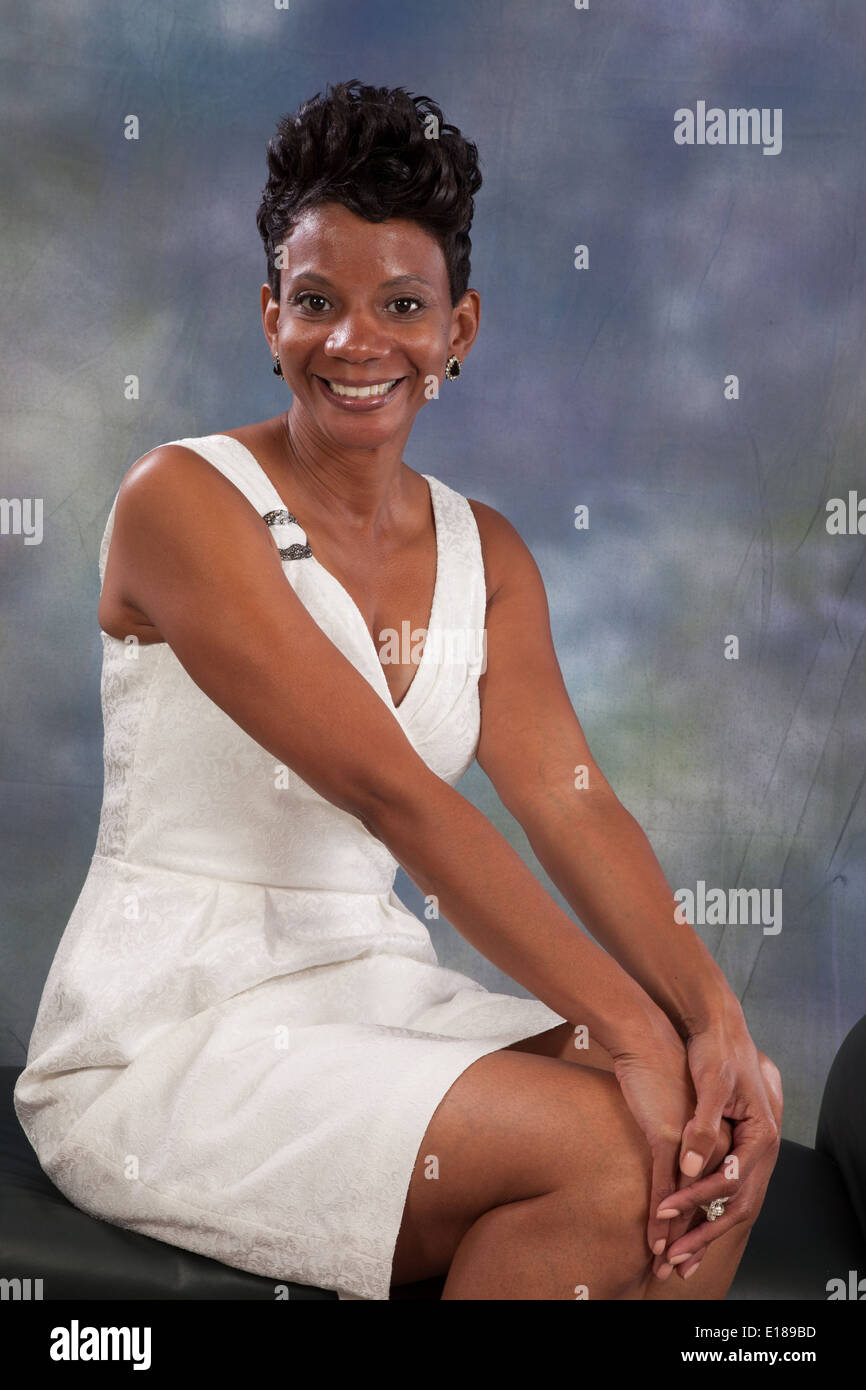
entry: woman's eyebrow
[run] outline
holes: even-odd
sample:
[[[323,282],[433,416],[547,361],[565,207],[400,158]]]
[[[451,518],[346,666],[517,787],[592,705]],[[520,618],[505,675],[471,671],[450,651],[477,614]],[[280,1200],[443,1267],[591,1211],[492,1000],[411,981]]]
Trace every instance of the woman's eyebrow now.
[[[405,274],[389,278],[381,283],[381,288],[390,288],[401,284],[418,283],[428,288],[431,292],[435,292],[434,287],[420,275],[414,274]],[[329,288],[334,288],[333,282],[326,276],[316,272],[299,270],[291,278],[289,283],[293,283],[297,280],[302,278],[322,285]]]
[[[383,287],[391,287],[412,282],[422,284],[432,291],[434,291],[434,287],[420,275],[414,274],[404,274],[382,282]]]

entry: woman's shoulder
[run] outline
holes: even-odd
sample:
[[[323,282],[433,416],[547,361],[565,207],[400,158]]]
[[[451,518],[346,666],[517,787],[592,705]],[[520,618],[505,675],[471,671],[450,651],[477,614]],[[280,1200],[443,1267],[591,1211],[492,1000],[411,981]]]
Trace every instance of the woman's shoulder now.
[[[125,529],[158,519],[168,526],[189,526],[195,518],[207,518],[211,529],[222,525],[247,524],[248,498],[244,495],[257,486],[261,488],[260,471],[250,458],[240,457],[227,434],[213,434],[172,439],[153,446],[134,460],[126,470],[116,491],[106,525],[108,536],[125,518]]]
[[[147,449],[129,464],[120,481],[118,492],[129,493],[138,480],[153,474],[165,473],[177,468],[179,461],[188,456],[190,452],[200,452],[190,446],[204,444],[208,436],[177,438],[161,442]]]

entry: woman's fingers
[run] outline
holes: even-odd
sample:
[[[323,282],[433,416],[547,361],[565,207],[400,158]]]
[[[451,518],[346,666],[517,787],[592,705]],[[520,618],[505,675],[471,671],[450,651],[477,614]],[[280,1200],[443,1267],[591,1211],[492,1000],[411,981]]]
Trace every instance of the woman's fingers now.
[[[752,1222],[760,1209],[777,1158],[780,1140],[774,1114],[768,1124],[764,1118],[743,1120],[735,1126],[733,1147],[718,1171],[666,1196],[654,1214],[659,1217],[662,1211],[671,1221],[672,1236],[662,1259],[684,1276],[711,1243],[742,1222]],[[702,1207],[710,1207],[715,1198],[725,1199],[723,1213],[711,1221]],[[680,1217],[698,1221],[683,1233]]]
[[[740,1173],[745,1164],[744,1155],[746,1151],[743,1143],[735,1142],[734,1147],[719,1169],[704,1178],[696,1180],[665,1196],[653,1213],[659,1220],[672,1219],[682,1216],[701,1216],[701,1205],[708,1205],[716,1198],[726,1199],[728,1203],[733,1200],[741,1185]]]
[[[704,1218],[704,1212],[698,1211],[689,1211],[677,1219],[670,1220],[666,1250],[656,1257],[653,1264],[653,1272],[657,1275],[667,1262],[667,1253],[678,1239]],[[733,1144],[732,1128],[730,1122],[723,1118],[720,1124],[718,1141],[709,1158],[706,1168],[707,1176],[718,1176],[717,1169],[730,1152]],[[677,1187],[681,1189],[690,1185],[690,1181],[680,1172]],[[682,1277],[684,1267],[678,1266],[677,1273]]]
[[[709,1159],[719,1145],[724,1111],[731,1098],[731,1078],[719,1072],[708,1070],[703,1073],[699,1071],[694,1079],[697,1101],[695,1112],[683,1131],[679,1164],[680,1169],[687,1179],[696,1179],[707,1170]]]
[[[700,1078],[702,1083],[697,1093],[695,1111],[683,1130],[678,1156],[678,1189],[691,1185],[701,1173],[707,1171],[716,1176],[714,1171],[726,1152],[726,1141],[730,1136],[730,1128],[723,1118],[723,1111],[730,1097],[730,1080],[716,1072],[706,1080]],[[663,1201],[660,1209],[676,1212],[670,1223],[667,1244],[663,1252],[656,1253],[652,1272],[666,1278],[670,1272],[670,1253],[676,1241],[692,1228],[702,1214],[693,1206],[682,1207]]]
[[[745,1221],[752,1222],[760,1207],[772,1167],[764,1175],[755,1174],[748,1183],[744,1183],[736,1195],[728,1200],[723,1214],[711,1222],[704,1212],[699,1213],[705,1218],[667,1248],[666,1258],[670,1264],[686,1266],[692,1262],[689,1258],[705,1251],[711,1243]]]
[[[716,1196],[733,1198],[737,1190],[764,1161],[771,1157],[774,1164],[780,1141],[779,1128],[764,1091],[761,1103],[752,1102],[753,1107],[748,1115],[735,1123],[733,1149],[725,1159],[721,1172],[692,1182],[688,1186],[670,1193],[655,1214],[662,1210],[669,1214],[674,1210],[679,1214],[695,1211],[700,1203],[707,1203]]]
[[[689,1231],[697,1223],[692,1213],[685,1216],[668,1222],[668,1231],[667,1240],[663,1250],[656,1252],[653,1262],[653,1273],[658,1276],[669,1277],[662,1272],[669,1266],[669,1253],[678,1239]]]
[[[649,1227],[654,1273],[664,1280],[675,1270],[681,1278],[696,1271],[710,1243],[743,1222],[752,1222],[760,1207],[778,1153],[783,1100],[779,1072],[771,1060],[751,1047],[751,1062],[745,1061],[735,1051],[723,1049],[716,1037],[706,1035],[693,1038],[688,1053],[696,1107],[682,1130],[675,1159],[676,1179],[656,1203],[658,1176],[667,1169],[667,1157],[654,1163]],[[707,1209],[718,1197],[725,1200],[721,1211],[711,1222]],[[666,1242],[661,1249],[657,1223],[669,1222]]]
[[[653,1213],[660,1219],[674,1220],[680,1216],[687,1217],[701,1216],[701,1208],[719,1198],[730,1204],[741,1190],[743,1185],[738,1178],[731,1176],[736,1170],[738,1151],[736,1147],[719,1168],[705,1178],[691,1183],[664,1198]]]
[[[665,1253],[666,1263],[686,1263],[681,1257],[695,1254],[704,1249],[714,1240],[743,1221],[751,1222],[759,1210],[778,1153],[778,1144],[774,1144],[768,1152],[764,1151],[747,1178],[739,1182],[732,1181],[717,1173],[665,1198],[656,1213],[676,1210],[698,1216],[701,1220],[685,1233],[672,1240]],[[715,1198],[725,1199],[723,1214],[711,1221],[701,1206],[710,1206]],[[732,1154],[738,1154],[736,1145]]]
[[[679,1263],[676,1267],[676,1271],[679,1276],[684,1279],[688,1278],[700,1265],[704,1257],[704,1252],[702,1249],[694,1258]]]
[[[731,1063],[726,1050],[715,1036],[697,1035],[690,1040],[688,1055],[683,1051],[682,1042],[672,1033],[669,1047],[663,1039],[639,1053],[615,1057],[615,1072],[628,1108],[648,1140],[652,1157],[650,1204],[646,1225],[647,1243],[653,1255],[653,1267],[661,1278],[669,1277],[677,1254],[693,1259],[715,1237],[747,1217],[762,1190],[760,1179],[762,1168],[769,1174],[766,1159],[778,1142],[778,1129],[771,1106],[772,1076],[759,1070],[756,1057],[743,1071]],[[735,1209],[713,1223],[706,1220],[699,1204],[721,1195],[731,1199]],[[731,1137],[727,1118],[737,1116],[732,1150],[725,1152]],[[760,1181],[744,1183],[745,1199],[740,1194],[740,1178],[750,1179],[754,1168]],[[710,1176],[694,1179],[687,1174],[696,1167]],[[702,1150],[694,1164],[684,1154],[697,1151],[698,1142]]]
[[[686,1257],[690,1257],[705,1250],[708,1245],[747,1218],[751,1204],[745,1199],[742,1188],[735,1206],[733,1197],[729,1199],[722,1214],[710,1222],[708,1214],[697,1208],[697,1214],[701,1219],[684,1234],[669,1245],[664,1256],[666,1262],[675,1266],[681,1263],[686,1263]]]
[[[676,1181],[677,1172],[678,1140],[673,1137],[665,1141],[659,1141],[652,1150],[653,1154],[652,1177],[647,1234],[648,1243],[655,1257],[665,1249],[670,1240],[670,1225],[669,1220],[657,1217],[657,1210],[665,1195]]]

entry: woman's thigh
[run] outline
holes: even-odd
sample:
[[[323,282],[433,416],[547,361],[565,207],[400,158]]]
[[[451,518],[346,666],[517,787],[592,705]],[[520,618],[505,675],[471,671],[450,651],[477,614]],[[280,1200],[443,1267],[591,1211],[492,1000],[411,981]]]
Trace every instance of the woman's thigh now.
[[[401,1284],[445,1274],[464,1234],[481,1215],[497,1206],[576,1186],[586,1193],[586,1229],[591,1229],[599,1211],[647,1207],[650,1191],[650,1154],[644,1137],[626,1105],[613,1072],[588,1062],[589,1048],[577,1054],[587,1064],[572,1066],[573,1030],[566,1024],[477,1059],[457,1078],[435,1111],[420,1147],[410,1183],[393,1264],[392,1283]],[[610,1056],[602,1049],[593,1051],[597,1064]],[[613,1151],[619,1156],[616,1165],[610,1162]]]

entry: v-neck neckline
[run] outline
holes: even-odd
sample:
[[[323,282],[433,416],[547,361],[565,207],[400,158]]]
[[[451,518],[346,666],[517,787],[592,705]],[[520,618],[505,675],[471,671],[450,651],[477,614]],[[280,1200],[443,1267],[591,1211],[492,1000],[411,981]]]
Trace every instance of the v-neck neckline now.
[[[362,629],[379,675],[387,702],[392,712],[398,717],[404,714],[407,706],[430,662],[431,635],[437,625],[441,598],[443,563],[442,520],[437,489],[438,479],[423,472],[420,476],[427,482],[433,516],[436,545],[436,568],[431,606],[426,626],[424,646],[412,680],[398,704],[394,702],[374,638],[356,601],[337,577],[320,562],[314,552],[299,560],[284,560],[283,564],[303,564],[311,560],[317,569],[339,592],[353,611]],[[287,505],[273,481],[251,450],[233,435],[222,434],[217,437],[231,440],[242,449],[255,466],[280,506],[292,514],[308,542],[306,530],[292,507]]]

